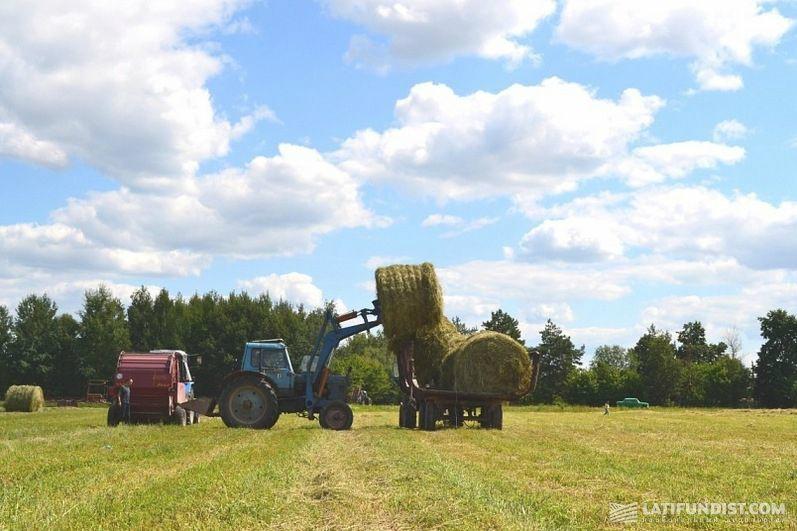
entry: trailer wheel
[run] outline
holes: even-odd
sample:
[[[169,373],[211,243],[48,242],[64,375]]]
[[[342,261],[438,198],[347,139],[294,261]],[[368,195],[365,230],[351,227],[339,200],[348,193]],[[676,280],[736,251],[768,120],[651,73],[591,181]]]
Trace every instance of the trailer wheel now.
[[[435,404],[432,402],[424,402],[421,411],[421,429],[425,431],[434,431],[436,428],[437,413]]]
[[[172,422],[180,426],[186,426],[188,419],[188,414],[186,410],[179,406],[176,406],[172,415]]]
[[[453,407],[449,408],[450,426],[458,428],[464,426],[464,410],[457,407]]]
[[[349,405],[341,401],[332,401],[323,408],[319,417],[319,422],[322,428],[334,430],[346,430],[350,429],[353,423],[353,413]]]
[[[278,399],[274,390],[267,380],[253,375],[246,375],[229,382],[223,391],[219,400],[222,419],[226,426],[236,428],[270,429],[277,421],[280,413]]]
[[[403,428],[414,429],[417,425],[417,419],[418,415],[416,409],[406,399],[401,401],[399,411],[399,426]]]
[[[107,418],[107,426],[112,427],[116,427],[120,423],[121,417],[121,408],[116,404],[111,404],[108,409]]]
[[[481,423],[482,427],[501,430],[503,422],[503,410],[501,404],[484,407],[482,410],[482,415],[484,418]]]

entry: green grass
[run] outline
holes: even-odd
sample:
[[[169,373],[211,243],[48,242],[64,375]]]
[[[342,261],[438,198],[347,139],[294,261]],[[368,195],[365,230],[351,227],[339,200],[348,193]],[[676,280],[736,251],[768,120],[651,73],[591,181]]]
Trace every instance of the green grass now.
[[[49,408],[34,414],[0,413],[0,528],[21,529],[189,528],[382,529],[530,529],[655,528],[652,523],[623,526],[606,524],[609,502],[785,502],[789,516],[777,526],[797,525],[797,411],[698,410],[666,409],[616,411],[605,417],[597,409],[507,408],[502,432],[468,428],[427,433],[397,429],[397,408],[368,407],[356,409],[354,430],[332,433],[293,415],[284,415],[272,431],[231,430],[215,418],[192,427],[160,426],[105,427],[105,410],[90,408]],[[772,521],[746,523],[725,519],[711,523],[688,518],[671,524],[668,528],[773,528]]]

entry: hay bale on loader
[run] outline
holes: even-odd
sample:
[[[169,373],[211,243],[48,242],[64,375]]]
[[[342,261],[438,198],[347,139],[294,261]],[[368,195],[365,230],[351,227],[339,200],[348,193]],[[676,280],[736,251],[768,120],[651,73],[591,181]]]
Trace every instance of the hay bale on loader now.
[[[42,388],[38,386],[28,385],[12,385],[7,389],[4,403],[4,407],[7,412],[35,412],[44,409],[44,396]]]
[[[394,265],[377,269],[375,273],[377,296],[380,302],[382,324],[391,349],[395,354],[409,341],[414,342],[414,362],[416,378],[421,385],[435,385],[466,392],[481,392],[505,394],[522,393],[528,386],[531,376],[531,363],[524,347],[509,337],[495,332],[484,332],[470,336],[462,335],[443,313],[442,292],[432,265],[425,263],[418,265]]]

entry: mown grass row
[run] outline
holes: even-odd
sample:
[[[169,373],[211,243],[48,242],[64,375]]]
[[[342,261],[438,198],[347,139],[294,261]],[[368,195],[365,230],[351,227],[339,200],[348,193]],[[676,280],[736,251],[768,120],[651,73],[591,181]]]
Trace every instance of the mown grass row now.
[[[142,426],[105,427],[103,409],[48,408],[40,414],[0,413],[0,528],[150,528],[203,529],[223,527],[305,529],[573,529],[612,528],[606,521],[609,502],[768,501],[786,503],[790,512],[797,512],[797,416],[783,412],[678,409],[619,412],[604,416],[593,410],[560,411],[553,409],[510,408],[506,413],[503,432],[468,428],[430,433],[397,429],[396,408],[359,408],[351,432],[330,432],[296,416],[284,415],[272,431],[227,430],[217,418],[192,427]],[[721,528],[772,528],[766,521],[753,524],[722,520]],[[684,520],[668,528],[716,528],[718,523]]]

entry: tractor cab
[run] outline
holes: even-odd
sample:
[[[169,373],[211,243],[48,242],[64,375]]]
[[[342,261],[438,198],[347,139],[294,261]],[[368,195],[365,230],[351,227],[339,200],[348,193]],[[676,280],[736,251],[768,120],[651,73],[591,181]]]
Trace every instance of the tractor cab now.
[[[285,342],[281,339],[268,339],[248,342],[247,341],[241,363],[241,370],[260,373],[266,376],[276,387],[275,391],[280,395],[289,394],[294,388],[296,376],[294,372]]]

